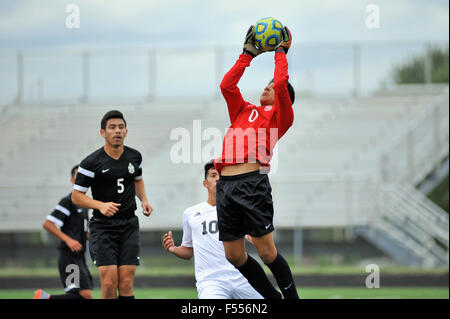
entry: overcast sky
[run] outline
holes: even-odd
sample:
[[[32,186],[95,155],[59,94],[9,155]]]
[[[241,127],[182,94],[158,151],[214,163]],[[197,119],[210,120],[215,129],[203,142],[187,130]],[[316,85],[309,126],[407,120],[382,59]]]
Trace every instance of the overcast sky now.
[[[12,48],[58,46],[94,47],[101,46],[148,46],[186,44],[240,44],[249,25],[266,16],[276,17],[289,27],[293,33],[296,43],[307,42],[370,41],[379,40],[439,40],[448,39],[449,4],[448,0],[394,0],[361,1],[349,0],[228,0],[222,1],[200,0],[83,0],[73,1],[51,0],[1,0],[0,5],[0,46]],[[80,29],[68,29],[65,25],[67,14],[65,10],[67,4],[77,4],[80,9]],[[364,23],[369,13],[365,11],[368,4],[377,4],[380,10],[380,29],[368,29]]]
[[[293,48],[288,55],[291,80],[296,90],[346,94],[353,89],[354,42],[367,43],[361,47],[361,88],[366,91],[374,89],[389,78],[392,65],[401,63],[415,54],[421,54],[429,41],[449,41],[449,0],[371,0],[227,0],[223,1],[201,0],[81,0],[73,1],[51,0],[0,0],[0,102],[12,100],[17,94],[17,53],[20,49],[24,54],[24,98],[77,98],[83,94],[82,53],[85,49],[95,53],[98,48],[131,48],[131,52],[141,52],[140,57],[114,56],[116,50],[105,50],[107,54],[91,55],[90,64],[89,93],[91,97],[146,96],[152,90],[158,95],[208,95],[216,92],[221,77],[234,62],[241,50],[244,37],[249,26],[261,18],[271,16],[280,20],[291,29],[293,36]],[[245,90],[255,92],[254,98],[273,75],[273,57],[268,53],[252,61],[252,67],[240,83]],[[66,21],[72,12],[66,12],[66,7],[74,3],[79,9],[80,27],[71,29],[66,27]],[[168,48],[172,48],[171,53],[160,49],[157,54],[155,68],[149,67],[146,51],[133,50],[133,48]],[[366,22],[375,12],[366,10],[371,3],[379,9],[379,28],[368,28]],[[221,64],[218,68],[214,47],[218,45],[226,46]],[[50,55],[62,48],[76,53],[65,57]],[[35,49],[43,49],[42,54],[35,56]],[[195,47],[196,51],[183,51],[187,47]],[[157,77],[155,86],[151,81],[152,76]]]

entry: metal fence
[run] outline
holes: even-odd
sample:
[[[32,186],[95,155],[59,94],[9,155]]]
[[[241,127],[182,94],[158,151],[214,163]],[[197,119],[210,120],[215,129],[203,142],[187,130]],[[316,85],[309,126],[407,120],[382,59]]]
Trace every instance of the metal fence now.
[[[219,84],[224,74],[234,63],[241,49],[237,47],[169,47],[142,49],[65,50],[61,49],[35,50],[0,53],[0,103],[92,103],[101,102],[114,103],[121,102],[132,103],[157,99],[178,98],[214,98],[219,96]],[[406,42],[343,43],[309,43],[299,44],[291,49],[288,55],[291,82],[299,94],[363,95],[378,89],[392,82],[392,68],[417,55],[424,55],[430,43]],[[250,69],[240,82],[240,86],[256,96],[273,76],[273,54],[263,54],[254,60]],[[427,60],[424,79],[430,83],[432,76],[431,61]],[[447,43],[432,43],[439,47],[449,47]]]

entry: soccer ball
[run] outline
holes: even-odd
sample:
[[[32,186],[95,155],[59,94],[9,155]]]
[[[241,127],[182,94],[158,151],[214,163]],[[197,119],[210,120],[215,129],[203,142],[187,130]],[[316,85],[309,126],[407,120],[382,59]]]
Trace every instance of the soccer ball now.
[[[284,25],[280,21],[274,18],[270,17],[266,17],[256,22],[255,27],[255,35],[254,39],[257,46],[261,48],[265,51],[274,51],[276,47],[281,41],[281,31]]]

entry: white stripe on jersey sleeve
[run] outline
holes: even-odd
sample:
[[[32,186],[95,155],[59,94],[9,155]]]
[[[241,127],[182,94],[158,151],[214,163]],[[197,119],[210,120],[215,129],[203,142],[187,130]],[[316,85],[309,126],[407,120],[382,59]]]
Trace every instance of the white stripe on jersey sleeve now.
[[[143,168],[142,167],[142,163],[141,163],[138,168],[139,169]]]
[[[70,216],[71,213],[70,212],[68,209],[58,204],[55,209],[63,213],[68,216]]]
[[[58,226],[61,228],[64,224],[64,222],[55,217],[51,215],[49,215],[48,214],[47,219],[53,222]]]
[[[95,177],[95,173],[86,169],[85,169],[80,166],[78,169],[78,173],[80,173],[86,176],[93,178]]]
[[[135,177],[135,181],[141,180],[142,179],[142,175],[140,176]]]
[[[78,190],[78,191],[86,193],[88,190],[88,188],[86,187],[81,186],[76,184],[75,183],[73,189]]]

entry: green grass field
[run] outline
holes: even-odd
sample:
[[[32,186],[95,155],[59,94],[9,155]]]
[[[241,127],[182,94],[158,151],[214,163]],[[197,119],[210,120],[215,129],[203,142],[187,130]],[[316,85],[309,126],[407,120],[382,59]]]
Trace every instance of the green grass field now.
[[[351,265],[347,266],[340,265],[314,266],[302,266],[292,265],[291,270],[294,275],[315,275],[324,274],[347,275],[362,275],[367,274],[364,267],[360,267]],[[167,276],[194,275],[194,268],[192,264],[182,265],[175,263],[175,265],[159,265],[143,266],[137,267],[136,276],[141,276],[152,275],[157,276],[162,275]],[[35,267],[31,268],[21,267],[0,267],[0,277],[19,277],[24,276],[29,277],[54,276],[59,277],[57,266],[52,267]],[[379,271],[383,274],[400,274],[405,275],[410,274],[435,275],[448,273],[448,268],[443,267],[435,268],[405,267],[407,266],[382,266]],[[98,276],[98,269],[93,265],[88,268],[93,276]],[[266,266],[262,265],[266,273],[270,274],[270,270]]]
[[[318,288],[312,287],[306,287],[298,290],[301,298],[306,299],[400,299],[449,299],[449,292],[448,288],[426,287],[395,287],[371,289],[364,288],[340,287],[339,288],[325,287]],[[195,288],[140,288],[135,290],[135,296],[139,299],[197,299],[197,292]],[[31,299],[35,291],[30,289],[22,290],[0,290],[0,299]],[[55,294],[62,294],[64,290],[54,289],[47,290],[47,292]],[[96,289],[93,292],[94,298],[100,298],[100,290]]]
[[[370,289],[359,287],[301,287],[298,294],[305,299],[347,299],[358,298],[409,299],[449,299],[448,287],[382,287]],[[164,256],[157,258],[150,258],[137,269],[137,276],[161,276],[194,275],[194,268],[192,262],[186,262]],[[291,260],[293,274],[304,275],[312,274],[347,275],[365,275],[365,268],[361,266],[347,265],[330,265],[298,266]],[[135,289],[135,297],[141,299],[197,299],[197,292],[194,286],[190,288],[143,288]],[[57,267],[38,267],[0,267],[0,277],[59,277]],[[448,274],[448,268],[427,268],[396,266],[383,266],[379,268],[382,274],[401,275],[412,274],[433,275]],[[31,299],[34,294],[34,289],[16,290],[4,290],[0,289],[0,299]],[[35,287],[43,288],[50,293],[57,294],[63,294],[63,289],[45,289],[45,287]],[[92,276],[98,276],[98,271],[95,266],[89,265]],[[100,291],[97,286],[93,292],[94,298],[100,298]],[[271,272],[264,266],[267,273]]]

